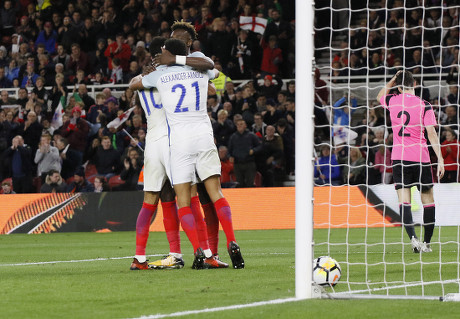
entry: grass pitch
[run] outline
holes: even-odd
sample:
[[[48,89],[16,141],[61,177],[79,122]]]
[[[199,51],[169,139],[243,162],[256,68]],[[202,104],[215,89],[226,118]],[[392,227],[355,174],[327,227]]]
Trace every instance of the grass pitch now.
[[[133,318],[144,316],[243,304],[275,299],[294,297],[294,230],[273,230],[269,231],[239,231],[236,235],[246,262],[246,269],[192,270],[192,249],[186,238],[182,236],[182,248],[186,265],[180,270],[129,271],[131,258],[91,260],[101,258],[128,257],[135,252],[135,232],[99,233],[77,233],[38,235],[14,235],[0,236],[0,318]],[[444,279],[457,278],[458,268],[458,247],[456,243],[444,244],[440,254],[438,243],[433,246],[434,253],[421,256],[410,253],[410,245],[394,244],[380,245],[383,234],[387,243],[394,243],[401,239],[401,228],[367,230],[357,229],[348,231],[349,254],[342,243],[347,237],[346,230],[333,230],[329,236],[326,230],[315,230],[315,255],[328,254],[342,263],[343,272],[342,280],[336,287],[336,291],[348,290],[349,285],[356,283],[355,289],[366,287],[377,288],[382,278],[383,260],[387,261],[387,280],[400,280],[402,257],[411,267],[402,270],[407,279],[421,280],[420,266],[429,268],[423,268],[424,280],[439,280],[438,269],[442,266]],[[333,315],[338,318],[382,318],[406,316],[410,310],[411,317],[432,318],[458,318],[458,304],[434,301],[404,300],[309,300],[187,316],[194,319],[209,316],[220,318],[316,318]],[[151,260],[159,258],[169,250],[164,233],[151,233],[147,250]],[[457,228],[442,228],[441,241],[457,240]],[[224,246],[225,235],[221,233],[220,255],[224,261],[230,262]],[[445,292],[458,292],[458,285],[450,285]],[[436,294],[440,288],[434,288],[430,286],[423,291]],[[363,274],[364,262],[372,265],[367,270],[368,278]],[[26,263],[37,263],[59,261],[65,262],[19,265]],[[440,256],[446,265],[436,263]],[[329,237],[330,245],[322,244]],[[421,260],[433,264],[420,264]],[[421,287],[414,287],[414,294]],[[405,293],[400,290],[393,293]]]

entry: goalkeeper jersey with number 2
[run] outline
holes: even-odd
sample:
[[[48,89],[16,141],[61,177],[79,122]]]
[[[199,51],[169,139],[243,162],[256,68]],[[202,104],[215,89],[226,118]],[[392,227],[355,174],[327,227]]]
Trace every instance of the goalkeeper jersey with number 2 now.
[[[404,93],[396,95],[391,94],[382,97],[380,101],[383,106],[389,109],[392,124],[393,136],[392,160],[402,160],[415,162],[430,163],[430,158],[428,148],[424,133],[426,126],[431,126],[437,124],[435,116],[431,104],[412,94]]]

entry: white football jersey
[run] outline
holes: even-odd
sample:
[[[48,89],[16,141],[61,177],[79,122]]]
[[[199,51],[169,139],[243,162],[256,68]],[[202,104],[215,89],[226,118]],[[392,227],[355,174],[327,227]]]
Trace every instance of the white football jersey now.
[[[164,136],[168,136],[168,129],[166,121],[165,111],[161,103],[161,96],[156,88],[151,88],[147,89],[138,91],[139,97],[142,107],[144,111],[147,122],[147,135],[146,137],[148,140],[155,141]]]
[[[213,135],[212,127],[207,112],[207,100],[208,80],[214,78],[214,72],[210,71],[203,73],[197,71],[187,66],[182,66],[174,65],[159,69],[147,75],[142,78],[142,83],[145,88],[157,88],[161,96],[163,106],[166,113],[167,123],[170,129],[170,145],[202,135]]]

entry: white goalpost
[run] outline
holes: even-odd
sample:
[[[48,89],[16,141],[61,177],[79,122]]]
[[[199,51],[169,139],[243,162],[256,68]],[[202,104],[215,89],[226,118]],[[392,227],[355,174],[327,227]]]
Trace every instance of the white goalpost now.
[[[295,235],[295,284],[296,298],[301,299],[312,298],[313,223],[313,209],[311,200],[313,193],[313,167],[312,163],[313,145],[313,111],[312,98],[314,94],[313,69],[313,30],[314,12],[313,1],[296,0],[296,87],[301,89],[296,89],[296,105],[301,106],[296,109],[296,142],[295,149],[296,173],[295,196],[296,200]]]
[[[460,205],[460,149],[459,138],[453,140],[460,132],[460,104],[459,28],[460,4],[456,1],[443,1],[437,5],[422,5],[416,0],[369,0],[365,2],[346,0],[312,1],[296,0],[296,181],[295,282],[297,299],[321,298],[342,299],[419,299],[449,301],[460,301],[460,215],[457,210]],[[378,93],[400,68],[412,71],[419,86],[414,93],[431,103],[438,123],[437,130],[444,156],[451,156],[448,163],[449,177],[441,180],[436,179],[436,156],[431,153],[431,168],[434,176],[435,228],[431,243],[432,252],[414,253],[404,227],[392,176],[391,156],[393,139],[389,115],[376,99]],[[340,263],[342,272],[340,281],[333,287],[318,287],[313,281],[313,259],[321,256],[330,256]],[[417,237],[423,240],[425,211],[430,205],[423,206],[419,192],[414,186],[411,190],[411,211]]]

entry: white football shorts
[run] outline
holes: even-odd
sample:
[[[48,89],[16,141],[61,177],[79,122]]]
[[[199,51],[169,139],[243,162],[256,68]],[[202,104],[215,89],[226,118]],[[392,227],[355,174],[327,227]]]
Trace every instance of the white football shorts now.
[[[160,192],[167,178],[171,179],[168,170],[169,166],[169,140],[167,136],[165,136],[155,141],[147,140],[144,155],[144,191]]]
[[[197,179],[196,176],[198,174],[199,180],[203,181],[212,176],[221,174],[221,165],[216,146],[215,147],[213,136],[209,135],[202,135],[191,140],[179,142],[170,147],[170,159],[171,175],[172,177],[171,181],[173,185],[185,183],[195,183]]]

